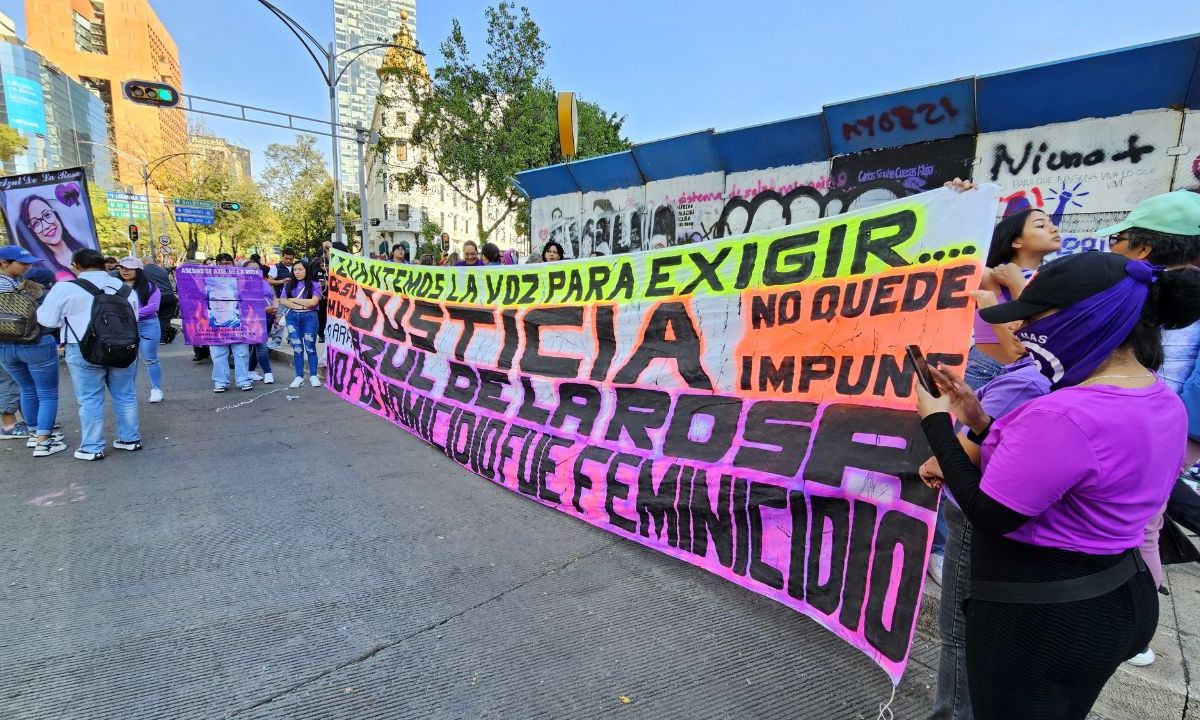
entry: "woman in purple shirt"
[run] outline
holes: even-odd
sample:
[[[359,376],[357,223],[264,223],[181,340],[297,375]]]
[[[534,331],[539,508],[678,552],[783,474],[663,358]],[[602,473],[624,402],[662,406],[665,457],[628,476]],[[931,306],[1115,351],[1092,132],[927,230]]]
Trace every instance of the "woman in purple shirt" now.
[[[1025,209],[1004,218],[995,226],[980,289],[993,292],[1002,303],[1019,297],[1030,277],[1040,266],[1045,256],[1061,249],[1061,240],[1059,230],[1046,213],[1038,209]],[[977,312],[974,327],[974,341],[969,355],[965,378],[970,387],[978,389],[1003,372],[1005,366],[1017,360],[1021,353],[1018,345],[1009,337],[1000,337],[992,326],[983,320]]]
[[[1182,327],[1200,318],[1200,276],[1190,271],[1165,271],[1108,253],[1085,253],[1061,258],[1043,266],[1018,299],[980,311],[993,324],[1024,322],[1017,334],[1053,390],[993,422],[963,380],[939,368],[930,369],[943,395],[937,399],[918,389],[922,425],[951,492],[973,527],[970,595],[965,605],[967,673],[974,716],[980,720],[1020,718],[1083,719],[1119,664],[1146,647],[1158,621],[1158,593],[1138,551],[1148,521],[1165,506],[1184,453],[1186,418],[1181,401],[1152,372],[1162,363],[1161,329]],[[954,435],[950,411],[968,427],[981,449],[982,470],[971,461]]]
[[[151,385],[149,403],[158,403],[163,400],[162,379],[162,369],[159,361],[158,348],[161,337],[161,324],[158,319],[157,315],[161,302],[161,293],[157,286],[149,281],[144,272],[143,264],[139,258],[130,256],[118,261],[117,271],[120,277],[138,295],[138,307],[139,355],[145,362]]]
[[[310,384],[314,387],[319,387],[317,346],[318,322],[316,309],[321,296],[321,288],[310,275],[308,266],[300,260],[291,265],[292,279],[284,285],[279,304],[289,309],[287,321],[293,352],[293,363],[296,376],[289,388],[297,388],[303,385],[305,362],[307,356]]]

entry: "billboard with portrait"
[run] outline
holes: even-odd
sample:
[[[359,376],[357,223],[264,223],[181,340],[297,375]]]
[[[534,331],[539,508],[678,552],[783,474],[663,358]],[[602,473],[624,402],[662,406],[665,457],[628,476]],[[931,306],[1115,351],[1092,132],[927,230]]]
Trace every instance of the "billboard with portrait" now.
[[[14,242],[42,260],[42,266],[52,271],[59,280],[75,278],[71,268],[71,255],[79,249],[98,249],[97,234],[88,196],[85,171],[80,167],[9,176],[0,178],[0,202],[9,236]]]

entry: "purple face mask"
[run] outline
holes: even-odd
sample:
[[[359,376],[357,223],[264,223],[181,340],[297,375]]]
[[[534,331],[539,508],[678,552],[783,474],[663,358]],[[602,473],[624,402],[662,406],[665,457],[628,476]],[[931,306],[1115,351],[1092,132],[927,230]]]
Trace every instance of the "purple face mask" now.
[[[1028,350],[1042,374],[1050,380],[1053,389],[1077,385],[1095,371],[1106,358],[1123,343],[1139,319],[1151,285],[1156,279],[1154,269],[1144,261],[1131,261],[1125,266],[1128,276],[1109,289],[1044,318],[1031,322],[1017,332],[1016,336]]]

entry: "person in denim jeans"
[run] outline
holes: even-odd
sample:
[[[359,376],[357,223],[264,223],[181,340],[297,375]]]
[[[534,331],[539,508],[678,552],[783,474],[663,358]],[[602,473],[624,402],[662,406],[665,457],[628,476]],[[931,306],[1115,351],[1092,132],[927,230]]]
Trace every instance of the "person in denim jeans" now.
[[[285,285],[279,301],[280,305],[288,309],[287,321],[290,338],[293,350],[293,363],[296,376],[289,387],[298,388],[303,384],[306,355],[308,360],[309,380],[313,388],[321,385],[318,375],[318,359],[316,347],[318,332],[318,314],[316,309],[321,297],[320,286],[309,276],[308,267],[302,262],[297,261],[291,267],[292,280]]]
[[[238,388],[243,391],[251,391],[253,386],[248,364],[250,346],[246,343],[234,343],[223,345],[211,345],[210,350],[213,364],[212,377],[215,393],[222,393],[228,388],[230,374],[229,359],[231,352],[233,357],[234,380]],[[207,291],[222,296],[218,297],[211,294],[207,297],[209,303],[222,303],[224,307],[231,308],[236,305],[238,298],[237,280],[231,279],[220,283],[228,282],[227,287]],[[216,258],[216,265],[221,266],[234,266],[233,256],[222,252]]]
[[[66,449],[62,434],[53,432],[58,404],[58,360],[56,339],[53,333],[45,333],[34,343],[0,342],[0,367],[19,389],[19,398],[22,414],[34,427],[28,433],[27,447],[33,447],[35,457],[45,457]],[[32,263],[41,262],[37,257],[16,246],[0,247],[0,293],[23,292],[36,300],[42,291],[40,285],[24,286],[20,279]]]
[[[146,365],[151,387],[149,403],[158,403],[163,400],[162,381],[162,369],[159,361],[158,350],[162,330],[158,316],[162,295],[160,289],[146,277],[142,261],[135,257],[129,256],[118,261],[118,273],[120,278],[131,287],[138,297],[139,311],[138,317],[139,345],[139,355]]]
[[[114,448],[134,451],[142,449],[135,384],[137,366],[134,362],[124,368],[95,365],[84,359],[78,345],[90,323],[93,297],[87,290],[73,282],[58,282],[50,291],[38,311],[38,322],[48,328],[62,328],[62,340],[66,345],[66,360],[79,410],[83,441],[73,457],[94,462],[104,458],[104,392],[106,386],[112,398],[116,422],[118,439],[112,442]],[[113,294],[123,287],[122,282],[106,273],[104,257],[95,250],[85,249],[74,252],[71,265],[81,280],[86,280],[102,291]],[[136,315],[138,307],[137,293],[129,293],[128,300]]]
[[[273,384],[274,380],[267,342],[249,345],[249,363],[248,368],[252,380],[262,380],[264,384]],[[274,291],[269,284],[265,283],[266,313],[266,325],[269,329],[274,322],[276,296]],[[253,257],[244,263],[242,267],[252,267],[261,270],[261,264]],[[257,367],[262,370],[261,374],[255,371]]]

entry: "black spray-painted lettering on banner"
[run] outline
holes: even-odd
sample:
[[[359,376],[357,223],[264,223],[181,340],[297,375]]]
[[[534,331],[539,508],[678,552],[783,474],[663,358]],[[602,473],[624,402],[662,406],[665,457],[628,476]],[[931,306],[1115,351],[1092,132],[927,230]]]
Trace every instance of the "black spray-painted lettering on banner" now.
[[[894,509],[885,510],[868,499],[813,495],[772,482],[726,474],[715,476],[681,458],[624,453],[500,418],[468,406],[481,369],[458,363],[451,364],[455,398],[437,399],[412,388],[391,383],[354,355],[330,348],[330,387],[414,432],[465,467],[561,509],[583,512],[585,498],[602,499],[606,521],[611,530],[684,551],[700,562],[713,562],[764,586],[782,590],[853,629],[861,626],[870,645],[892,660],[903,658],[914,621],[928,527],[926,522]],[[858,406],[827,406],[816,429],[812,452],[795,476],[839,489],[848,470],[907,476],[900,484],[900,500],[931,509],[936,495],[915,478],[915,465],[928,456],[911,413]],[[666,393],[625,400],[627,408],[650,409],[654,418],[644,426],[690,428],[686,446],[705,445],[699,425],[723,433],[738,399],[715,398],[716,406],[705,408],[699,395],[682,395],[673,409]],[[778,420],[779,430],[766,436],[746,434],[742,441],[783,450],[798,427],[814,425],[811,404],[759,401],[750,408],[761,416],[753,424],[766,432]],[[778,533],[779,521],[790,520],[790,563],[778,567],[764,554],[767,532]],[[580,385],[560,394],[572,412],[590,415],[595,396]],[[744,462],[742,466],[764,465],[785,471],[773,457],[767,462]],[[715,450],[704,446],[697,461],[708,463]],[[893,564],[899,560],[899,587],[892,586]],[[434,438],[437,426],[445,426],[444,441]],[[801,457],[807,443],[792,443]],[[558,407],[554,416],[566,417],[569,413]]]
[[[832,382],[839,396],[909,397],[913,393],[915,370],[904,353],[893,354],[885,353],[862,356],[849,355],[783,356],[762,355],[741,357],[739,387],[742,391],[815,393]],[[929,361],[953,367],[960,367],[964,361],[964,355],[930,352],[925,355]]]
[[[847,227],[840,225],[777,238],[767,245],[762,280],[767,287],[800,283],[812,278],[819,259],[826,277],[836,276],[842,263]],[[913,238],[917,225],[917,216],[912,210],[899,210],[881,216],[865,218],[857,224],[849,273],[856,275],[866,272],[868,260],[873,257],[891,267],[906,267],[911,263],[895,249]],[[817,255],[822,233],[828,233],[830,240],[824,244],[823,254]]]
[[[613,382],[623,384],[636,384],[652,360],[663,360],[674,363],[679,375],[690,388],[712,390],[713,384],[701,360],[702,352],[701,337],[687,304],[680,302],[663,302],[654,308],[646,322],[635,351],[626,364],[614,375]]]

